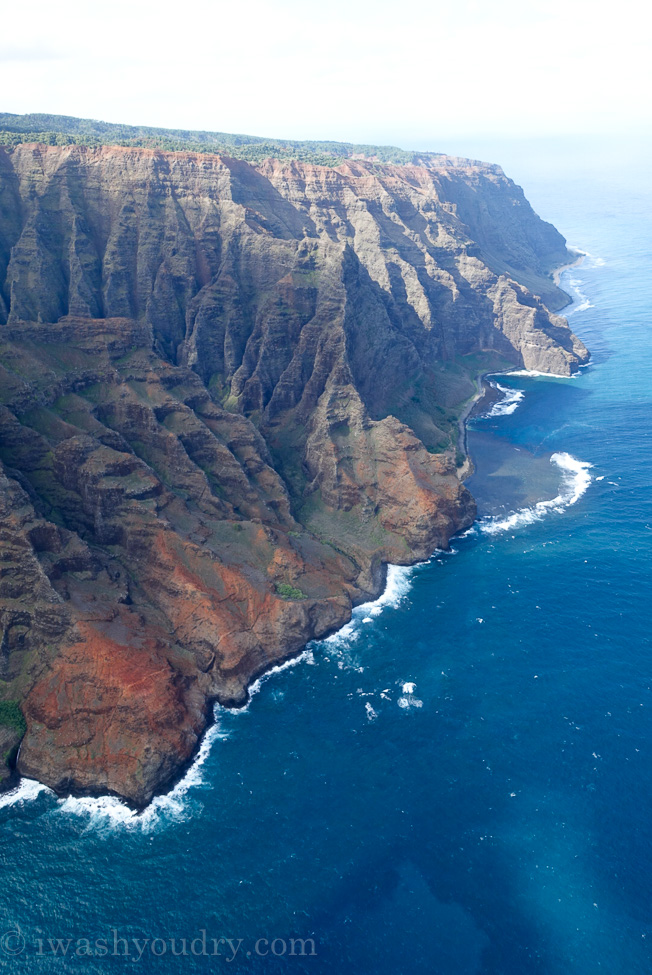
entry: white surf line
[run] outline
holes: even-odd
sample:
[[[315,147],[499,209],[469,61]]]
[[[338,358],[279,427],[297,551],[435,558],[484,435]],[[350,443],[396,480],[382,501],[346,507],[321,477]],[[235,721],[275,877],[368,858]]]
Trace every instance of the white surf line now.
[[[495,380],[488,379],[489,385],[503,394],[503,398],[492,405],[488,411],[477,415],[473,420],[482,419],[487,419],[510,415],[515,412],[522,401],[525,395],[524,391],[503,386]]]
[[[69,796],[59,799],[52,790],[35,780],[21,779],[16,788],[0,796],[0,809],[33,801],[44,791],[57,802],[49,812],[77,816],[85,820],[90,828],[115,827],[139,828],[147,831],[168,823],[183,820],[189,812],[191,790],[207,784],[201,772],[215,741],[226,736],[220,725],[220,712],[240,713],[247,710],[252,696],[259,692],[264,682],[282,671],[314,658],[312,649],[308,646],[303,652],[269,669],[249,686],[249,700],[243,708],[224,708],[217,703],[214,711],[215,721],[205,733],[196,757],[183,776],[169,792],[155,797],[142,812],[136,811],[116,796],[81,797]],[[362,616],[377,616],[385,606],[396,606],[410,589],[409,577],[414,567],[388,565],[386,586],[382,594],[375,600],[355,607],[353,619],[323,642],[332,641],[354,627]]]
[[[569,380],[577,378],[581,375],[579,371],[570,375],[565,375],[541,372],[535,370],[521,369],[487,375],[486,379],[493,388],[504,394],[503,399],[495,403],[487,412],[479,414],[473,418],[477,420],[494,418],[513,414],[521,404],[525,396],[525,390],[515,389],[501,385],[494,377],[504,376],[509,377],[544,378]],[[578,366],[578,370],[586,367],[590,363],[583,363]]]
[[[375,600],[361,604],[353,609],[354,619],[379,615],[387,606],[396,607],[407,594],[411,587],[411,576],[418,565],[402,566],[391,564],[387,564],[387,575],[385,588],[382,594]]]
[[[70,797],[58,798],[55,792],[37,781],[23,778],[15,788],[0,796],[0,809],[31,803],[45,792],[55,803],[48,813],[75,815],[86,819],[89,826],[100,827],[107,825],[138,827],[147,830],[166,821],[182,819],[187,809],[186,795],[192,788],[205,784],[201,771],[215,740],[224,737],[216,716],[216,721],[205,734],[196,757],[183,776],[168,793],[155,797],[145,810],[139,813],[117,797],[109,795],[94,797]]]
[[[568,243],[567,249],[570,253],[575,255],[573,260],[554,269],[552,273],[554,284],[561,289],[561,277],[566,273],[580,266],[589,255],[587,252],[578,247],[572,246]]]
[[[34,800],[42,793],[47,793],[54,797],[55,793],[46,786],[35,780],[25,778],[21,778],[15,787],[4,793],[0,794],[0,809],[18,806]]]
[[[560,277],[565,276],[564,285],[568,286],[575,296],[567,310],[562,310],[565,318],[594,307],[589,297],[581,288],[583,282],[581,278],[575,276],[575,272],[581,267],[592,268],[605,266],[606,261],[602,258],[576,248],[570,248],[582,255],[581,259],[573,265],[568,266],[561,271]]]
[[[417,566],[426,564],[422,562],[411,566],[401,566],[387,563],[387,571],[386,584],[382,594],[375,600],[360,604],[353,609],[351,620],[338,630],[326,638],[314,642],[329,645],[344,644],[355,635],[362,633],[361,624],[370,623],[388,607],[397,607],[401,601],[407,594],[411,587],[411,577]]]
[[[188,794],[190,790],[206,784],[202,772],[202,768],[208,757],[215,741],[226,736],[220,727],[219,718],[216,709],[214,722],[204,735],[196,757],[183,776],[169,792],[155,797],[142,812],[134,810],[119,798],[110,795],[95,797],[79,797],[69,796],[58,800],[55,812],[85,817],[88,821],[89,826],[101,827],[106,825],[116,827],[123,826],[140,828],[146,831],[168,822],[184,819],[188,811]]]
[[[566,375],[543,372],[532,370],[522,369],[500,374],[500,375],[520,377],[537,378],[549,378],[556,379],[571,380],[579,378],[580,372],[578,371],[570,375]],[[586,368],[590,363],[580,363],[577,370]]]
[[[307,646],[304,650],[286,660],[267,669],[248,686],[248,698],[245,704],[241,706],[228,707],[217,705],[217,709],[222,709],[233,714],[239,714],[247,712],[251,703],[251,699],[259,692],[266,681],[275,675],[287,669],[292,668],[303,662],[311,662],[314,658],[311,649]]]
[[[568,285],[575,297],[567,311],[564,312],[564,317],[568,318],[576,313],[584,311],[594,307],[588,296],[580,287],[583,283],[580,278],[568,276]]]
[[[494,516],[478,521],[478,527],[481,532],[491,535],[528,525],[541,520],[551,512],[561,513],[580,499],[589,487],[592,478],[589,472],[591,463],[580,461],[565,451],[551,454],[550,461],[558,466],[562,472],[562,482],[559,493],[555,498],[539,502],[532,506],[521,509],[505,517]]]

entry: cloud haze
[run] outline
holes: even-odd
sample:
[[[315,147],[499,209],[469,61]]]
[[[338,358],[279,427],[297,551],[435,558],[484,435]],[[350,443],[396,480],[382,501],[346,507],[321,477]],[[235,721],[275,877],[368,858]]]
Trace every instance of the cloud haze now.
[[[256,0],[238,6],[205,0],[186,5],[119,0],[95,5],[69,0],[57,4],[36,0],[28,5],[13,5],[5,11],[0,63],[4,111],[49,112],[123,122],[304,138],[335,138],[436,148],[439,139],[471,135],[525,136],[534,134],[603,133],[649,127],[652,81],[642,6],[626,0],[617,5],[581,0],[518,0],[395,3],[382,0],[311,5],[295,0],[281,0],[274,5]]]

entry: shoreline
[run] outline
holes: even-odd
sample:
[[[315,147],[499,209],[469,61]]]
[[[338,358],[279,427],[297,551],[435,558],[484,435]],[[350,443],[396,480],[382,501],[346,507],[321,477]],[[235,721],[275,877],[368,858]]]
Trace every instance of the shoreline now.
[[[163,803],[177,801],[175,794],[186,778],[202,765],[213,745],[213,734],[218,724],[219,708],[235,713],[241,713],[247,709],[253,697],[261,688],[263,682],[274,674],[298,665],[311,651],[311,643],[326,641],[341,632],[354,621],[353,612],[363,606],[372,606],[385,599],[390,587],[389,572],[390,568],[412,569],[428,560],[420,559],[408,564],[382,563],[382,583],[378,592],[372,599],[366,598],[352,605],[351,617],[344,623],[318,639],[312,638],[300,649],[291,652],[253,674],[246,688],[246,696],[240,701],[220,701],[217,697],[209,702],[208,709],[210,715],[191,755],[179,768],[176,775],[155,792],[147,803],[141,806],[118,793],[107,790],[99,792],[71,790],[59,792],[37,779],[17,775],[14,769],[11,786],[0,790],[0,808],[12,805],[12,796],[19,800],[22,787],[34,794],[24,797],[28,799],[34,798],[43,791],[47,791],[60,803],[75,800],[97,803],[97,808],[87,807],[88,812],[106,813],[107,804],[116,804],[131,816],[124,821],[137,822]],[[182,796],[187,789],[181,789]],[[189,782],[189,787],[195,783]]]
[[[569,248],[569,250],[577,255],[575,260],[559,266],[552,271],[552,278],[554,283],[568,298],[568,302],[559,309],[557,314],[561,314],[564,309],[573,304],[573,298],[561,288],[560,282],[561,276],[564,272],[574,267],[580,266],[588,255],[587,252],[581,251],[574,248]]]
[[[0,807],[11,804],[12,795],[19,799],[22,786],[34,792],[33,798],[45,789],[61,803],[71,799],[96,803],[98,808],[86,807],[89,813],[107,814],[107,804],[117,804],[124,813],[124,822],[140,822],[149,812],[156,813],[157,807],[164,803],[179,801],[175,793],[195,770],[200,768],[213,746],[213,734],[218,724],[219,716],[218,708],[235,713],[243,712],[250,705],[252,698],[260,689],[263,682],[274,674],[299,664],[304,657],[311,652],[312,638],[302,648],[290,652],[252,674],[242,700],[221,700],[217,698],[207,702],[207,721],[190,756],[179,768],[176,774],[158,789],[146,804],[141,806],[117,793],[109,791],[96,792],[71,790],[60,793],[36,779],[18,776],[15,770],[11,778],[11,785],[0,791]],[[514,374],[515,369],[501,373],[483,372],[475,376],[476,391],[467,402],[458,419],[460,438],[458,446],[464,453],[464,462],[456,471],[461,483],[474,473],[475,467],[468,448],[468,423],[478,405],[493,387],[486,381],[490,376]],[[405,564],[381,563],[382,573],[377,594],[351,605],[351,616],[346,622],[319,638],[318,642],[328,640],[353,623],[355,610],[362,606],[371,606],[383,600],[390,587],[389,573],[390,567],[412,569],[428,560],[419,559]],[[507,394],[500,393],[494,402],[500,402]],[[188,791],[181,787],[181,795]],[[195,783],[188,781],[188,788]]]
[[[310,651],[310,644],[327,640],[343,630],[352,623],[354,611],[360,607],[377,603],[385,597],[389,588],[389,571],[391,567],[410,569],[423,563],[423,558],[406,564],[382,563],[378,588],[351,605],[351,614],[348,620],[317,638],[313,637],[300,648],[281,655],[274,661],[251,673],[242,699],[213,698],[207,702],[206,723],[198,738],[191,754],[178,768],[175,774],[164,782],[153,794],[147,803],[141,805],[116,792],[109,790],[97,791],[68,789],[60,792],[40,780],[19,775],[15,767],[5,782],[5,787],[0,789],[0,809],[4,804],[10,805],[12,796],[19,798],[20,789],[25,785],[29,788],[31,782],[39,787],[37,791],[47,790],[59,801],[64,802],[69,799],[101,803],[116,802],[139,819],[160,801],[168,799],[174,802],[174,793],[189,775],[202,764],[205,757],[204,751],[212,745],[211,735],[218,723],[218,708],[237,713],[246,710],[263,681],[273,674],[297,665]]]
[[[458,419],[459,436],[458,447],[464,454],[464,462],[457,470],[460,481],[465,481],[474,473],[475,469],[474,463],[468,448],[468,423],[476,414],[477,409],[484,399],[489,397],[490,391],[495,388],[488,380],[490,376],[507,375],[512,374],[512,370],[499,372],[492,371],[479,373],[475,378],[476,391],[466,404]],[[491,404],[499,402],[507,395],[499,392]]]
[[[485,384],[485,379],[490,373],[480,373],[475,377],[476,391],[463,409],[458,420],[458,428],[459,432],[458,447],[464,454],[464,460],[462,464],[457,470],[458,478],[462,482],[469,478],[474,472],[474,465],[468,449],[468,422],[475,407],[486,395],[487,388]]]
[[[246,686],[242,700],[222,700],[216,698],[207,702],[206,723],[190,756],[181,764],[176,773],[155,792],[147,803],[141,806],[115,792],[105,791],[95,793],[72,790],[60,793],[38,780],[19,776],[16,770],[7,778],[5,788],[0,788],[0,799],[8,800],[14,794],[18,794],[23,784],[36,783],[64,802],[68,799],[84,799],[100,803],[108,801],[116,802],[139,819],[163,799],[174,800],[174,793],[195,768],[201,765],[212,744],[211,735],[217,724],[217,707],[238,713],[248,707],[254,694],[260,689],[260,683],[273,674],[299,663],[310,650],[312,639],[299,649],[291,651],[252,674]],[[463,408],[458,419],[458,448],[464,455],[463,463],[455,469],[460,482],[467,480],[476,470],[468,448],[468,423],[477,407],[493,387],[486,380],[491,376],[516,374],[519,370],[515,367],[501,372],[479,372],[475,378],[476,389]],[[391,563],[382,563],[378,591],[371,597],[351,605],[351,615],[346,622],[320,637],[318,641],[327,640],[351,624],[354,610],[363,605],[372,605],[383,599],[389,588],[388,576]],[[578,250],[575,260],[554,269],[552,275],[554,283],[559,287],[559,280],[564,271],[581,264],[588,254]],[[423,563],[423,558],[396,567],[411,568]],[[567,295],[568,301],[564,308],[574,303],[572,297]],[[494,401],[499,403],[506,395],[501,393]]]
[[[146,804],[141,806],[118,793],[107,790],[99,792],[70,790],[59,792],[39,780],[19,776],[15,768],[4,789],[0,789],[0,803],[11,804],[11,796],[15,794],[17,799],[24,784],[29,790],[31,782],[39,786],[37,793],[47,789],[62,804],[67,800],[85,800],[99,804],[96,812],[102,812],[102,804],[117,803],[138,821],[163,801],[175,801],[175,792],[193,771],[201,766],[212,745],[211,735],[218,723],[218,708],[237,713],[246,709],[264,681],[273,674],[298,664],[310,650],[311,639],[298,650],[293,650],[255,672],[251,676],[242,699],[221,700],[217,698],[207,702],[206,724],[199,736],[191,755],[179,767],[176,774],[165,782]],[[475,376],[476,390],[464,407],[458,419],[459,437],[458,448],[464,452],[464,462],[456,471],[461,483],[472,475],[475,469],[468,447],[468,423],[476,407],[484,398],[491,387],[485,380],[490,376],[500,374],[492,372],[481,372]],[[319,642],[333,637],[352,623],[354,611],[361,606],[375,604],[384,598],[389,588],[389,570],[393,563],[382,563],[378,591],[371,599],[365,598],[351,606],[351,616],[346,622],[319,638]],[[412,568],[424,563],[422,558],[395,568]]]

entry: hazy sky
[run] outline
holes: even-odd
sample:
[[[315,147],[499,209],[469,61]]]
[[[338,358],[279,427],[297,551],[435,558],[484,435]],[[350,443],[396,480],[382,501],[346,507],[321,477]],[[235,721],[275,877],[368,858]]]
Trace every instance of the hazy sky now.
[[[123,122],[300,138],[327,138],[399,144],[417,148],[451,148],[451,140],[471,136],[621,132],[630,129],[650,129],[652,98],[649,13],[642,0],[604,3],[599,0],[435,0],[331,0],[313,3],[298,0],[184,3],[69,0],[27,0],[5,6],[0,44],[2,109],[13,113],[46,112]]]

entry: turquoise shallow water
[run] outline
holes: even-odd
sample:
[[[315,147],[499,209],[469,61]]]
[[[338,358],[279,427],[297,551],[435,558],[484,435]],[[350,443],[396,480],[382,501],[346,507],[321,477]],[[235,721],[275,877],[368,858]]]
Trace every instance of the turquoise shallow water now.
[[[0,964],[12,973],[141,970],[152,972],[262,971],[497,975],[649,972],[652,937],[652,685],[650,569],[652,542],[652,267],[651,196],[640,179],[609,170],[553,180],[532,170],[530,197],[541,212],[591,256],[563,279],[576,298],[569,321],[593,352],[592,365],[573,381],[511,376],[500,384],[525,393],[513,413],[476,421],[468,437],[479,467],[471,482],[484,520],[445,553],[412,570],[391,571],[389,591],[379,605],[357,609],[354,624],[262,683],[246,711],[220,713],[198,764],[175,792],[138,818],[115,802],[61,801],[29,784],[0,806],[0,918]],[[315,955],[303,956],[292,938],[315,939]],[[557,498],[557,503],[536,509],[536,500]]]

